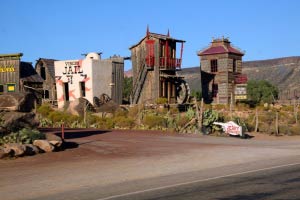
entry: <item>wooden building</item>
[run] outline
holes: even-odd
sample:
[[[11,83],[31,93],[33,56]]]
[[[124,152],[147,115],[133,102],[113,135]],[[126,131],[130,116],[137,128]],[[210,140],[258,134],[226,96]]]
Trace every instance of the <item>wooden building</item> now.
[[[16,54],[0,54],[0,94],[19,93],[24,93],[28,92],[32,93],[37,97],[39,96],[42,88],[43,79],[36,73],[31,63],[21,61],[22,53],[18,53]]]
[[[238,99],[242,99],[246,98],[245,93],[246,89],[245,84],[247,82],[247,78],[242,73],[242,58],[244,54],[242,51],[232,46],[231,45],[229,39],[225,38],[219,39],[213,39],[210,46],[198,52],[198,56],[200,56],[201,75],[202,85],[202,94],[205,102],[209,103],[228,104]]]
[[[57,61],[53,59],[39,58],[36,63],[35,66],[35,70],[40,76],[44,81],[43,82],[43,89],[42,100],[45,102],[49,102],[55,104],[57,99],[56,90],[55,71],[54,66],[54,62]]]
[[[136,44],[130,47],[133,73],[133,89],[131,95],[131,103],[134,104],[154,103],[159,98],[166,98],[169,103],[183,103],[188,99],[189,89],[183,78],[177,75],[176,71],[181,69],[182,57],[184,40],[181,40],[170,37],[169,31],[166,35],[149,32],[149,28],[147,27],[146,35]],[[179,51],[177,47],[180,47]]]

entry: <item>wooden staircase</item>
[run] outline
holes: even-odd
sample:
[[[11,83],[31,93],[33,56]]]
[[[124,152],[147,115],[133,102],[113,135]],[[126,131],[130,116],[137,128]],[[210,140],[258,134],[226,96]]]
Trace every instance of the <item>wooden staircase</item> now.
[[[141,94],[142,89],[145,82],[146,77],[147,75],[148,69],[146,65],[143,65],[142,69],[140,70],[137,78],[133,87],[133,89],[131,93],[131,104],[138,104],[139,99]]]

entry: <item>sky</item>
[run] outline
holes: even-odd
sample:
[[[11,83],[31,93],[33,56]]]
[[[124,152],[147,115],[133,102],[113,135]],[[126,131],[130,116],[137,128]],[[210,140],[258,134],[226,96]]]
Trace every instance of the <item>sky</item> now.
[[[114,55],[118,55],[126,57],[130,55],[129,47],[137,43],[145,36],[147,25],[151,32],[165,34],[169,31],[172,38],[185,40],[182,67],[192,67],[201,65],[196,52],[209,46],[213,38],[229,37],[232,44],[245,52],[244,61],[259,60],[293,56],[300,56],[300,1],[296,0],[205,0],[153,0],[149,1],[141,0],[0,0],[0,21],[0,54],[23,52],[22,61],[27,61],[35,64],[38,58],[48,58],[60,60],[77,59],[83,59],[82,54],[90,52],[103,52],[102,57],[107,58]],[[131,68],[131,62],[126,62],[125,67],[126,71]]]

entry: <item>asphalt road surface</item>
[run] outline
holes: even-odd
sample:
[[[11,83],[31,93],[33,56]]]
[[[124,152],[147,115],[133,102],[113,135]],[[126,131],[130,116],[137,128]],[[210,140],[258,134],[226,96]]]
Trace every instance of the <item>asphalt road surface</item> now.
[[[295,164],[290,164],[255,170],[234,174],[225,175],[218,177],[214,177],[179,183],[172,185],[153,188],[121,194],[99,199],[104,200],[115,200],[119,199],[126,200],[131,200],[135,199],[144,200],[197,200],[201,199],[206,200],[210,199],[221,200],[251,200],[253,199],[258,200],[267,199],[274,200],[278,199],[285,200],[296,200],[300,199],[300,163],[293,163]]]
[[[25,200],[29,199],[58,200],[62,199],[75,200],[146,199],[214,199],[218,200],[241,199],[300,199],[300,151],[300,137],[266,137],[262,135],[257,135],[251,139],[244,140],[236,138],[170,134],[158,132],[128,131],[71,130],[66,130],[66,140],[69,148],[63,151],[43,154],[10,160],[0,160],[0,200]]]

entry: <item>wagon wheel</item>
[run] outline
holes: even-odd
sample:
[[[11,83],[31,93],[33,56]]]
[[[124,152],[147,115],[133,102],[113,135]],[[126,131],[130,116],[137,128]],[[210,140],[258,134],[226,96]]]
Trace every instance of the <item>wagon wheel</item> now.
[[[99,100],[100,105],[101,105],[105,104],[111,100],[111,98],[106,94],[101,94]]]

